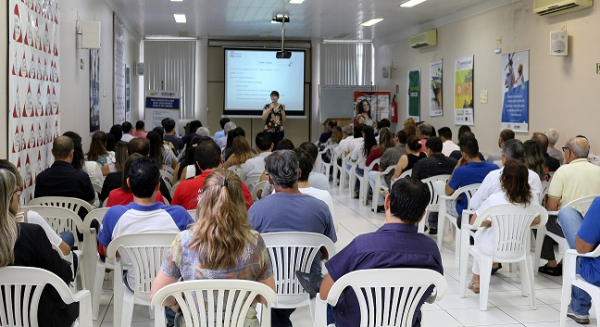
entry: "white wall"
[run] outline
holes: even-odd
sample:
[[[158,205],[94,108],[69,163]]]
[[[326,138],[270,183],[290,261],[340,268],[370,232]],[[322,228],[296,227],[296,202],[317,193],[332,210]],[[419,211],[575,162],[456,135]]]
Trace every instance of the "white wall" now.
[[[61,60],[60,75],[61,79],[60,110],[60,125],[61,133],[68,131],[74,131],[81,134],[84,151],[88,149],[91,138],[89,131],[89,110],[90,106],[89,91],[89,69],[90,49],[76,49],[76,22],[78,18],[85,21],[102,21],[100,59],[100,129],[107,132],[113,124],[113,11],[107,2],[98,0],[61,0],[60,27],[60,52]],[[138,78],[133,77],[133,66],[139,56],[139,37],[129,29],[126,29],[125,61],[131,67],[131,119],[134,124],[138,117]],[[80,70],[80,60],[84,60],[84,68]]]
[[[493,53],[498,38],[502,37],[502,47],[503,53],[530,49],[530,73],[529,134],[516,134],[522,140],[529,138],[533,132],[543,131],[552,126],[562,132],[557,147],[562,146],[568,138],[581,133],[590,139],[593,153],[600,153],[600,130],[597,126],[600,118],[600,76],[595,73],[596,63],[600,61],[600,4],[596,4],[593,8],[549,18],[534,15],[531,1],[520,1],[462,20],[438,28],[438,45],[430,48],[411,49],[407,38],[399,41],[376,44],[376,72],[381,72],[383,67],[395,63],[398,68],[393,74],[393,79],[384,79],[378,74],[376,83],[380,90],[394,91],[396,83],[400,86],[399,105],[400,123],[406,118],[407,71],[419,67],[422,73],[421,120],[430,122],[436,129],[447,125],[452,129],[456,141],[458,127],[453,124],[454,63],[457,58],[474,54],[474,80],[475,126],[471,126],[479,141],[481,150],[485,152],[497,152],[497,141],[500,130],[501,110],[501,56]],[[429,63],[444,59],[444,84],[443,89],[444,117],[429,117],[429,86],[428,81]],[[549,31],[561,30],[564,24],[567,28],[569,36],[569,57],[555,57],[549,55]],[[489,90],[489,101],[486,105],[478,102],[481,90]]]

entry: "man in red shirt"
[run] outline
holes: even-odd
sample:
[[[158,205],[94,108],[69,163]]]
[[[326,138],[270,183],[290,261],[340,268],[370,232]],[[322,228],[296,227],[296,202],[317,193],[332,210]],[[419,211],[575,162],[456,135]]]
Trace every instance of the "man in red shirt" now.
[[[195,164],[199,167],[202,172],[201,174],[192,179],[182,181],[177,188],[173,197],[171,205],[178,205],[182,206],[188,210],[195,210],[197,206],[199,196],[203,188],[205,179],[213,170],[222,168],[223,162],[220,147],[214,141],[210,140],[200,143],[197,147],[194,154]],[[253,202],[250,192],[246,185],[242,182],[243,193],[246,204],[246,208],[249,209]]]

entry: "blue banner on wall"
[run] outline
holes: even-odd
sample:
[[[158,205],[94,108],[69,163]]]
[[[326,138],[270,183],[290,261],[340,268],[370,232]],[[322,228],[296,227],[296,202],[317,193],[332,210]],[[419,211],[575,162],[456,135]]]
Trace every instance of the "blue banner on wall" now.
[[[516,132],[528,132],[529,118],[529,50],[502,55],[502,118],[501,129],[510,129]]]

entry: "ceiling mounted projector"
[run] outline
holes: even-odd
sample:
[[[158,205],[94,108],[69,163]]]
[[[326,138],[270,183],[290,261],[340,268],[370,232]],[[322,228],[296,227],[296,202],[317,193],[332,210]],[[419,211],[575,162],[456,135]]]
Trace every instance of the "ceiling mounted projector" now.
[[[282,27],[281,51],[276,52],[276,58],[279,59],[290,59],[292,55],[291,51],[286,51],[284,47],[285,37],[285,23],[286,23],[290,22],[289,15],[285,14],[277,14],[272,18],[272,22],[281,23]]]
[[[292,55],[292,53],[291,51],[287,51],[283,50],[281,51],[277,51],[276,54],[276,58],[279,59],[290,59]]]

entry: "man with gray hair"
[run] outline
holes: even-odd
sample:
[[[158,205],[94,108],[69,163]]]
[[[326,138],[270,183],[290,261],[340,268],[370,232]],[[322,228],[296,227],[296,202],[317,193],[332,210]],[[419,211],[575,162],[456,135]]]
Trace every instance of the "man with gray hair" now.
[[[209,127],[199,127],[196,131],[196,135],[203,136],[210,136],[210,132],[208,128]]]
[[[347,125],[342,127],[342,132],[344,136],[344,138],[343,138],[335,149],[335,153],[340,160],[345,151],[352,146],[353,138],[354,140],[353,133],[353,128],[351,125]]]
[[[555,148],[555,144],[556,144],[560,136],[560,134],[558,130],[554,128],[549,128],[544,134],[547,136],[548,140],[548,145],[547,154],[551,157],[556,159],[559,161],[560,165],[563,165],[564,161],[564,159],[563,155],[561,151]]]
[[[217,139],[215,141],[219,146],[222,150],[226,147],[227,141],[227,135],[229,132],[237,127],[235,123],[231,121],[228,122],[224,124],[224,136]]]
[[[486,199],[491,195],[502,190],[500,180],[503,170],[503,166],[502,168],[489,172],[487,176],[484,179],[476,193],[474,194],[469,203],[469,208],[472,210],[477,210]],[[504,141],[502,148],[501,160],[503,165],[509,160],[516,160],[524,163],[524,147],[522,141],[515,139]],[[538,199],[541,196],[542,188],[540,176],[529,168],[528,181],[532,193],[537,195]]]
[[[420,139],[421,147],[421,152],[426,152],[426,141],[432,134],[434,130],[433,126],[427,122],[423,122],[417,126],[417,135]]]
[[[331,214],[326,203],[312,196],[301,193],[298,188],[298,180],[300,172],[298,158],[293,150],[278,150],[265,158],[265,168],[268,174],[268,182],[274,186],[276,193],[269,196],[255,203],[248,211],[250,222],[254,229],[260,233],[281,232],[307,232],[323,234],[336,243],[337,239]],[[272,309],[272,326],[293,326],[289,318],[295,309]],[[320,260],[322,255],[319,253],[312,264],[311,273],[321,274]]]
[[[565,160],[566,164],[560,167],[552,177],[548,191],[548,197],[545,208],[549,211],[556,211],[562,208],[566,204],[572,201],[589,195],[600,194],[600,167],[588,162],[587,158],[589,153],[589,142],[585,137],[579,136],[568,140],[566,144],[562,149],[565,154]],[[539,267],[540,272],[555,276],[561,276],[562,270],[555,259],[554,248],[554,241],[550,238],[546,236],[542,249],[541,257],[549,261],[545,266]],[[557,223],[557,216],[549,216],[546,226],[547,230],[564,238],[562,227]]]

